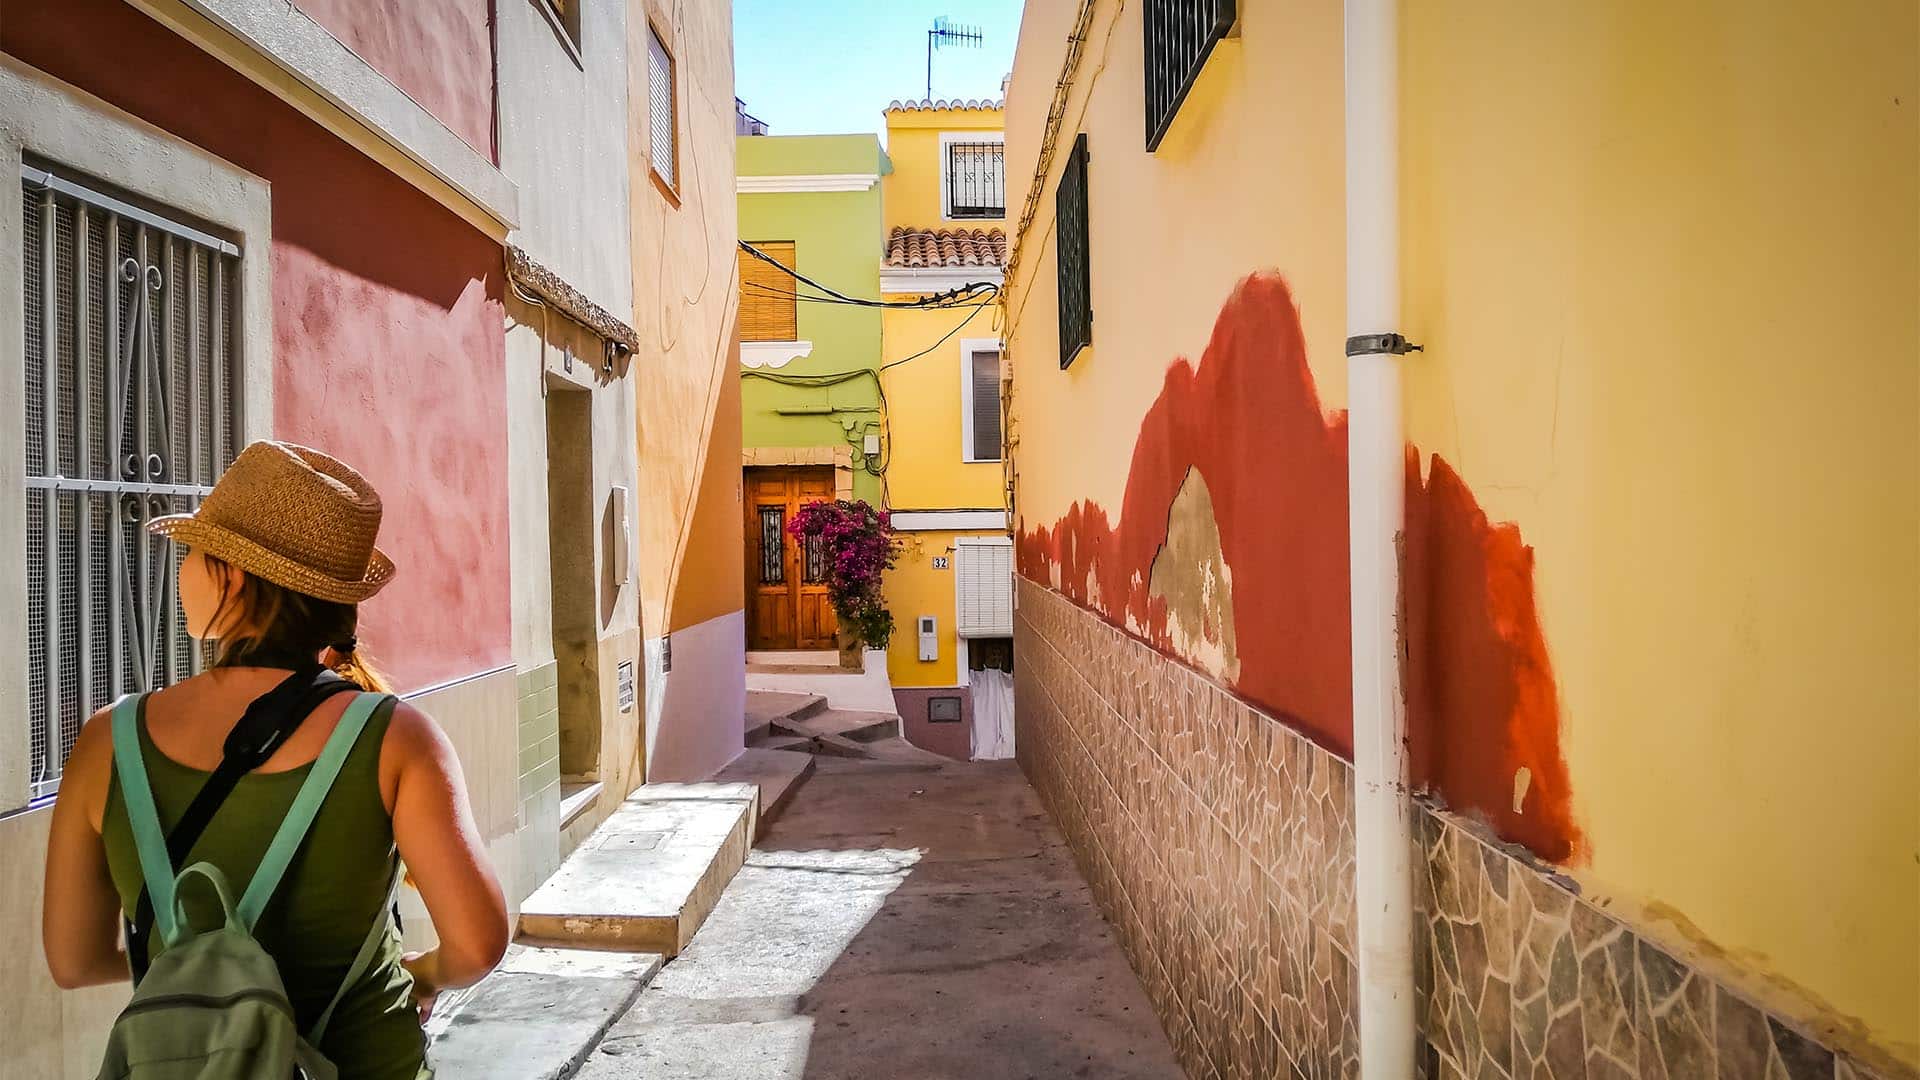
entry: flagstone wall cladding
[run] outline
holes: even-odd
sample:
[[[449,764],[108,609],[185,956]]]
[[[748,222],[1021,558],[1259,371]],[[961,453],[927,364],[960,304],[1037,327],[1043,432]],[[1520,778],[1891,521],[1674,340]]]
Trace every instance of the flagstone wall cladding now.
[[[1018,759],[1070,843],[1190,1076],[1204,1080],[1358,1076],[1353,876],[1352,773],[1349,763],[1039,584],[1017,578],[1016,711]],[[1431,1080],[1915,1080],[1913,1072],[1875,1071],[1834,1051],[1677,958],[1460,819],[1423,805],[1416,815],[1417,964],[1423,1077]]]

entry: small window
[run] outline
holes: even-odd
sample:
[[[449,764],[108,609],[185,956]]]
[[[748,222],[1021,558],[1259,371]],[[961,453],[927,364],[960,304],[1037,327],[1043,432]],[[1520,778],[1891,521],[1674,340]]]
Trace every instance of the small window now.
[[[677,113],[675,61],[657,30],[650,27],[648,61],[649,125],[649,153],[652,172],[670,192],[678,192],[676,117]]]
[[[584,0],[529,0],[546,17],[575,63],[580,63],[581,27],[581,16],[580,5]]]
[[[794,277],[743,248],[738,252],[741,284],[740,315],[740,340],[745,341],[797,341],[797,289]],[[791,241],[749,241],[752,246],[790,270],[796,267],[796,244]]]
[[[1090,303],[1090,280],[1088,218],[1088,160],[1087,136],[1083,132],[1076,137],[1056,192],[1056,217],[1058,320],[1061,369],[1067,368],[1082,349],[1092,344],[1092,314]]]
[[[1002,460],[1001,355],[998,349],[988,346],[964,349],[963,422],[964,460],[970,462],[993,462]]]
[[[1167,132],[1215,45],[1230,31],[1236,18],[1236,0],[1145,0],[1144,13],[1146,149],[1155,151]]]
[[[1000,219],[1005,218],[1004,144],[1000,141],[946,141],[943,168],[945,183],[943,196],[949,220]]]
[[[81,724],[89,714],[128,692],[149,690],[201,671],[205,656],[187,633],[174,584],[183,551],[142,528],[154,516],[191,511],[235,454],[241,344],[236,338],[241,253],[233,243],[29,165],[24,185],[23,280],[15,285],[25,305],[23,369],[15,369],[25,388],[24,434],[26,655],[9,658],[26,669],[30,798],[54,795]]]

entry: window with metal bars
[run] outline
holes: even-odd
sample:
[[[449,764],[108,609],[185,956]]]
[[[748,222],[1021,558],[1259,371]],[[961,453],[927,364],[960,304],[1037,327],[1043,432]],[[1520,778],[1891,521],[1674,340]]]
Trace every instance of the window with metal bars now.
[[[758,509],[760,521],[760,571],[759,580],[761,584],[780,584],[785,582],[784,558],[785,554],[785,509],[779,506],[763,506]]]
[[[657,30],[649,27],[648,73],[649,153],[652,171],[670,191],[678,191],[677,154],[675,60]]]
[[[1093,314],[1091,310],[1088,223],[1088,151],[1086,133],[1081,133],[1076,138],[1063,170],[1056,194],[1056,222],[1058,322],[1061,369],[1067,368],[1082,349],[1091,345]]]
[[[1000,142],[981,141],[977,142],[952,142],[947,144],[945,161],[947,216],[951,219],[996,219],[1005,217],[1004,145]]]
[[[225,240],[28,164],[23,168],[25,461],[28,703],[30,799],[44,799],[54,793],[84,718],[124,693],[151,689],[199,671],[205,658],[187,633],[175,591],[180,551],[143,528],[150,518],[195,508],[237,449],[240,363],[236,304],[241,252]]]
[[[1146,148],[1150,152],[1158,148],[1216,44],[1230,32],[1237,16],[1236,0],[1146,0],[1143,8],[1145,61]]]

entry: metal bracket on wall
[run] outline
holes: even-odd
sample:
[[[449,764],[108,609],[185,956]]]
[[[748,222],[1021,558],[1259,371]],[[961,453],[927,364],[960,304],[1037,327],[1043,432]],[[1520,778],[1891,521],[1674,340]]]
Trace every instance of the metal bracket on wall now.
[[[1410,342],[1400,333],[1389,332],[1378,334],[1356,335],[1346,339],[1345,356],[1350,357],[1381,354],[1402,355],[1412,352],[1423,351],[1423,346]]]

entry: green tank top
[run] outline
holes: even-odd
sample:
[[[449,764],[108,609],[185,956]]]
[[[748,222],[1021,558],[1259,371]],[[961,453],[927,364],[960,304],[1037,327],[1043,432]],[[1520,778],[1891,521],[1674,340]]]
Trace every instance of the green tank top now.
[[[302,1030],[310,1029],[333,996],[377,917],[383,917],[394,854],[393,829],[379,787],[380,749],[395,706],[391,698],[374,713],[341,770],[308,835],[255,928],[254,937],[275,960]],[[365,976],[342,999],[318,1049],[339,1068],[342,1080],[428,1080],[424,1036],[412,998],[412,980],[400,963],[403,948],[391,931]],[[279,773],[251,773],[242,777],[184,861],[212,863],[243,891],[312,766],[305,765]],[[171,831],[211,773],[182,765],[159,752],[149,736],[143,699],[137,719],[141,748],[162,828]],[[110,872],[124,912],[133,911],[145,883],[116,771],[109,788],[101,830]],[[215,899],[190,888],[181,901],[193,927],[216,926],[222,917]]]

